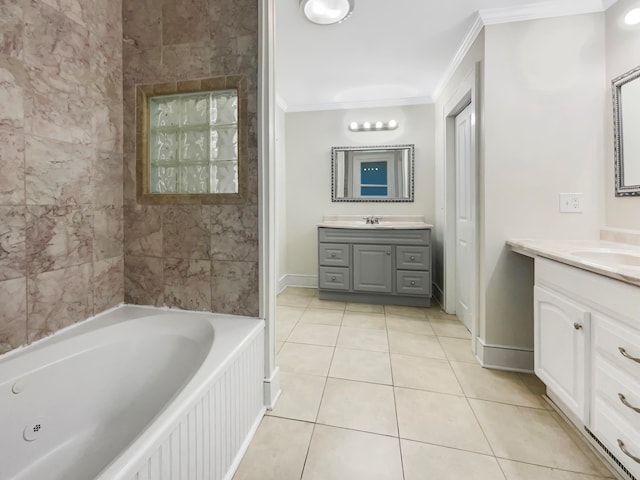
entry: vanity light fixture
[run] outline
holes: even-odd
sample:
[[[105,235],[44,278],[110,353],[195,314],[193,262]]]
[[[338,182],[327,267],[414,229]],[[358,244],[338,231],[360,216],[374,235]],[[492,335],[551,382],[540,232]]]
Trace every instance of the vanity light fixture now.
[[[627,13],[625,17],[625,23],[628,25],[636,25],[640,24],[640,8],[634,8]]]
[[[327,25],[344,22],[352,13],[354,6],[354,0],[300,0],[300,7],[305,17],[313,23],[321,25]]]
[[[374,122],[376,123],[366,122],[361,123],[355,122],[351,122],[348,127],[350,131],[356,132],[369,131],[387,131],[394,130],[398,128],[398,122],[393,119],[386,123],[379,121]]]

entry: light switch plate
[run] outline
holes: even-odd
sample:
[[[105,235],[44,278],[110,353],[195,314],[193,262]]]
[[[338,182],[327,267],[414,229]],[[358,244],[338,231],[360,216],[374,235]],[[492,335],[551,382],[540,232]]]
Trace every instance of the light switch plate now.
[[[559,197],[560,199],[559,204],[559,208],[561,213],[583,213],[582,202],[583,193],[561,193]]]

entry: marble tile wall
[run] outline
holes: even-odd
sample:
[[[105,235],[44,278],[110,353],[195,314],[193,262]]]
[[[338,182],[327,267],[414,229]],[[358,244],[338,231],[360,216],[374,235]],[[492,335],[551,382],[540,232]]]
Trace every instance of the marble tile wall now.
[[[122,110],[122,6],[120,0],[1,0],[0,5],[0,354],[123,302],[124,297]]]
[[[127,302],[148,305],[165,305],[173,307],[258,316],[258,281],[257,150],[258,0],[123,0],[124,112],[124,200],[125,298]],[[247,77],[249,125],[248,172],[249,196],[245,205],[203,206],[139,205],[136,201],[135,174],[135,84],[162,83],[241,73]]]

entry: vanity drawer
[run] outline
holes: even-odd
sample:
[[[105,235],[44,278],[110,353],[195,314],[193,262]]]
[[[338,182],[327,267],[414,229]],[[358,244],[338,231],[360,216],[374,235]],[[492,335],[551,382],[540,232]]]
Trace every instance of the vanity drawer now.
[[[640,378],[640,332],[618,321],[612,320],[599,313],[593,313],[595,327],[593,331],[593,343],[596,355],[601,355],[623,369],[635,378]]]
[[[350,290],[350,269],[343,267],[327,267],[321,266],[319,269],[319,289],[336,290]]]
[[[413,295],[431,295],[431,276],[429,271],[408,271],[398,270],[396,274],[397,278],[396,288],[396,292],[400,294]]]
[[[636,478],[640,478],[640,436],[637,431],[630,427],[628,423],[622,418],[612,409],[600,399],[596,399],[593,406],[594,414],[592,424],[589,429],[610,451]]]
[[[349,256],[350,249],[348,244],[342,244],[320,243],[319,246],[319,259],[320,265],[327,266],[341,266],[348,267],[350,264],[350,254]]]
[[[593,385],[594,399],[601,399],[607,404],[634,429],[636,433],[640,436],[640,383],[635,379],[625,374],[621,369],[617,368],[601,357],[597,357],[594,366]]]
[[[431,257],[430,256],[430,247],[398,246],[397,245],[396,249],[396,268],[404,270],[430,270]]]

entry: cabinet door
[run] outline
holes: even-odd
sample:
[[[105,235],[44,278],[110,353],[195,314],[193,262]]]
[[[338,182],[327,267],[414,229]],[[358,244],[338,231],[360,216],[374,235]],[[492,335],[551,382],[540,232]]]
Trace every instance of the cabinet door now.
[[[363,292],[391,293],[393,288],[392,265],[392,256],[393,246],[385,245],[353,245],[353,290]]]
[[[535,347],[534,351],[535,373],[581,422],[588,424],[587,381],[587,374],[589,370],[588,349],[590,331],[590,314],[586,308],[570,300],[558,293],[536,286],[534,290],[534,335]]]

